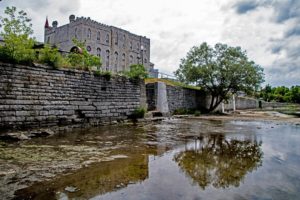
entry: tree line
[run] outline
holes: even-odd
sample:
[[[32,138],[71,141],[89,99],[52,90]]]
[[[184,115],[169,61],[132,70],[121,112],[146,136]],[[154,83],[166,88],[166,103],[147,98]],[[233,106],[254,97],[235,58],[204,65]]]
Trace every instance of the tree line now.
[[[300,86],[298,85],[289,87],[283,86],[273,87],[269,85],[267,85],[258,93],[257,97],[261,98],[265,101],[269,101],[268,102],[272,101],[281,102],[296,103],[300,103]]]

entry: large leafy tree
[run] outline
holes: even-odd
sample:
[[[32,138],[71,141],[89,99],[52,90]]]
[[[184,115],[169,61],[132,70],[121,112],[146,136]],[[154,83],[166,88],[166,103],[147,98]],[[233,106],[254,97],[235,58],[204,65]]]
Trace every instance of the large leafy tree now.
[[[229,94],[234,94],[239,91],[249,92],[255,90],[263,82],[264,78],[263,69],[258,65],[248,59],[245,51],[242,51],[240,47],[231,47],[225,44],[217,44],[213,47],[211,47],[206,43],[202,43],[199,47],[195,46],[188,52],[186,57],[182,59],[179,68],[175,73],[180,81],[190,84],[195,84],[201,87],[210,94],[211,98],[210,104],[208,108],[209,112],[214,110],[222,101],[227,99]]]
[[[0,25],[2,28],[0,35],[4,38],[5,46],[1,48],[1,55],[2,59],[16,62],[20,63],[21,62],[29,62],[33,61],[34,57],[34,51],[32,48],[34,44],[34,40],[29,36],[33,34],[31,19],[27,17],[27,13],[22,10],[18,11],[16,7],[7,7],[5,11],[6,17],[0,17]]]

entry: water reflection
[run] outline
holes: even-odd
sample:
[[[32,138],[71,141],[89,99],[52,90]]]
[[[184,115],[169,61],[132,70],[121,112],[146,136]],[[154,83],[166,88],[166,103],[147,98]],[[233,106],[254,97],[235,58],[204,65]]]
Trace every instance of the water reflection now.
[[[231,186],[238,187],[243,179],[244,179],[246,174],[255,170],[262,165],[262,156],[261,143],[253,139],[240,140],[236,139],[230,139],[221,134],[213,134],[198,137],[193,145],[186,146],[185,150],[174,155],[174,159],[185,173],[189,177],[204,190],[207,187],[211,185],[216,188],[226,188]]]
[[[113,191],[125,187],[130,184],[134,184],[142,181],[148,178],[148,156],[135,154],[131,157],[121,158],[111,161],[104,162],[100,164],[95,164],[89,167],[81,169],[75,173],[61,177],[55,180],[36,184],[23,190],[19,190],[16,194],[15,200],[34,199],[88,199],[97,195]]]

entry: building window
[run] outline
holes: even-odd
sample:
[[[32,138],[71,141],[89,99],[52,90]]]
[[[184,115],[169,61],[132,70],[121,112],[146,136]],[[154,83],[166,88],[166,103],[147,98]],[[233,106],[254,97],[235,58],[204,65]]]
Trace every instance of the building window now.
[[[106,42],[108,45],[109,41],[109,34],[107,34],[106,37]]]
[[[118,63],[118,52],[116,52],[114,53],[115,59],[115,64],[114,62],[115,66],[115,69],[113,70],[117,71]]]
[[[115,45],[118,45],[118,33],[116,33],[115,40]]]
[[[127,47],[126,46],[126,38],[124,33],[123,38],[123,48]]]
[[[88,29],[87,38],[91,39],[91,29]]]
[[[90,46],[86,46],[88,47],[86,48],[88,52],[92,52],[90,51],[92,50]]]
[[[106,50],[106,66],[105,64],[106,68],[106,71],[110,70],[109,69],[109,65],[110,55],[110,51],[108,50]]]
[[[132,42],[131,40],[130,42],[130,49],[131,51],[133,47]]]
[[[97,56],[100,57],[101,57],[101,49],[99,48],[97,48]]]
[[[49,45],[50,41],[50,36],[48,36],[47,38],[47,42]]]
[[[133,64],[133,57],[134,56],[130,55],[130,61],[129,59],[130,64]]]
[[[125,71],[125,62],[126,64],[125,60],[126,56],[124,52],[122,55],[122,71]]]
[[[141,50],[140,49],[140,45],[141,44],[137,43],[137,51]]]
[[[145,57],[144,61],[145,65],[147,63],[147,59]]]
[[[97,32],[97,40],[100,40],[100,32]]]
[[[74,35],[74,36],[77,40],[77,28],[75,28]]]

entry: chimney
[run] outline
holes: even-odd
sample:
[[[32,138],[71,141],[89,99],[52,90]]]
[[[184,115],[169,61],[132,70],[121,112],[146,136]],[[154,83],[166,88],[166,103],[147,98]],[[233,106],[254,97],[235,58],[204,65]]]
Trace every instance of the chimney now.
[[[69,19],[70,23],[74,22],[75,20],[75,14],[74,16],[73,14],[69,16]]]
[[[58,22],[57,21],[53,21],[52,24],[53,28],[57,28],[58,24]]]

